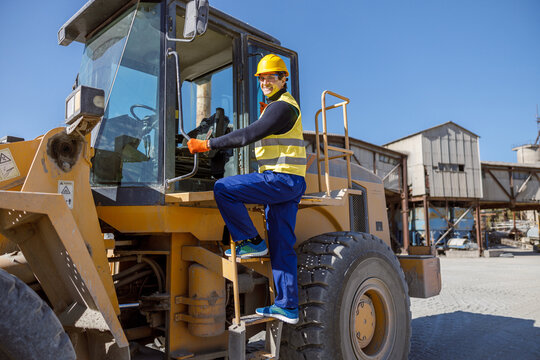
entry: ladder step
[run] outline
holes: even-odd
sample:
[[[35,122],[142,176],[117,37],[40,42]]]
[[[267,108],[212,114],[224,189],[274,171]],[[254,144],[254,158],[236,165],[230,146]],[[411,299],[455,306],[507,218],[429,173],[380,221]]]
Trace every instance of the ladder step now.
[[[337,155],[328,157],[328,160],[332,160],[335,159],[349,156],[349,154],[340,154],[342,155]],[[327,159],[325,157],[321,157],[323,158],[319,159],[319,162],[323,162]]]
[[[354,154],[354,151],[348,149],[336,147],[334,146],[327,146],[328,151],[329,150],[341,152],[352,155]]]
[[[236,261],[238,263],[254,263],[259,262],[261,263],[270,261],[270,257],[268,256],[263,256],[265,257],[261,257],[243,258],[238,258],[237,256]]]
[[[241,321],[244,321],[246,326],[254,325],[267,322],[275,321],[279,321],[280,320],[270,317],[265,317],[261,315],[257,314],[249,314],[251,315],[246,315],[241,317]]]

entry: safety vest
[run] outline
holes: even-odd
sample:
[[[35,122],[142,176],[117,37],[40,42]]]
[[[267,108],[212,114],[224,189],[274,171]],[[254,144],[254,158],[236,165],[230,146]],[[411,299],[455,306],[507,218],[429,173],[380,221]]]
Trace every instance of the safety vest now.
[[[276,172],[298,175],[304,177],[306,172],[306,150],[304,144],[300,109],[295,99],[288,92],[284,92],[276,101],[283,101],[295,107],[298,111],[298,117],[292,129],[283,134],[268,136],[255,143],[255,154],[259,167],[259,172],[270,170]],[[261,118],[264,113],[266,109],[261,112]]]

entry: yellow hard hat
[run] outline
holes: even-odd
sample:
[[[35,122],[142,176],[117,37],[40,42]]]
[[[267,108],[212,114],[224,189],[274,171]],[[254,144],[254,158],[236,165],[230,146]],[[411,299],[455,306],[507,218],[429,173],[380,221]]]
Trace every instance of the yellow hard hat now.
[[[259,76],[259,75],[264,73],[281,72],[285,72],[287,77],[289,74],[285,62],[278,56],[274,54],[268,54],[262,58],[258,64],[257,69],[255,76]]]

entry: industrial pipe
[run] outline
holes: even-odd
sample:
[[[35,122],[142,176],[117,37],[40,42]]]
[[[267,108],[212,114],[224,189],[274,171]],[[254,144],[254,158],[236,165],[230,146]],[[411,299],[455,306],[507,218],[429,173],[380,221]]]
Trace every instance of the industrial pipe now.
[[[163,292],[163,284],[165,277],[163,271],[159,266],[155,260],[142,256],[137,256],[133,255],[131,256],[127,256],[113,257],[108,259],[109,262],[118,262],[135,261],[139,263],[142,261],[149,265],[151,267],[155,274],[158,282],[158,286],[159,292]],[[128,271],[129,269],[125,270]]]
[[[119,288],[120,287],[128,284],[132,282],[148,275],[152,273],[153,272],[152,270],[148,270],[143,272],[137,273],[122,280],[114,284],[115,288]]]

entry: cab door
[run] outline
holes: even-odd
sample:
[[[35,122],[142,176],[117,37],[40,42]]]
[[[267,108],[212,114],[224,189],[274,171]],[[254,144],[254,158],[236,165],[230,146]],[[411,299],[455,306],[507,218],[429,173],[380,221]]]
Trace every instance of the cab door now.
[[[254,76],[259,62],[265,55],[273,53],[279,56],[284,60],[290,75],[288,78],[287,85],[288,90],[300,105],[298,73],[298,57],[297,53],[291,50],[249,35],[244,35],[242,39],[243,61],[244,66],[243,71],[243,80],[244,89],[242,126],[244,127],[258,120],[260,113],[260,102],[264,102],[265,98],[259,86],[258,78]],[[257,171],[257,165],[254,153],[254,146],[253,144],[243,149],[240,159],[240,167],[241,173],[248,173]]]

